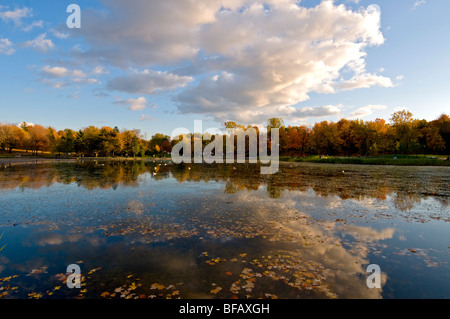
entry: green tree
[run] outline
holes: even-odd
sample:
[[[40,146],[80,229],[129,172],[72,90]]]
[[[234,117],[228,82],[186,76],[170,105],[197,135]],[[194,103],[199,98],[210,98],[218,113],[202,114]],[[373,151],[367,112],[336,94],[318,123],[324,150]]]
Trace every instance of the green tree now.
[[[413,118],[413,114],[407,110],[404,110],[393,113],[390,120],[393,128],[394,137],[396,142],[396,150],[402,153],[408,154],[416,150],[418,144],[418,140],[419,134],[415,126],[416,126],[417,122]]]
[[[441,137],[445,144],[445,148],[441,150],[443,151],[445,149],[448,151],[450,148],[450,117],[445,114],[441,114],[438,119],[435,120],[430,123],[432,128],[437,130],[438,133]]]

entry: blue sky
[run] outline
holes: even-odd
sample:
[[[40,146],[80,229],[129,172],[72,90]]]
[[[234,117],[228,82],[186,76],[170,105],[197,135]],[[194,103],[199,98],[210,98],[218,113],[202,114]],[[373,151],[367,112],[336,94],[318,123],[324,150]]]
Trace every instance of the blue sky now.
[[[177,126],[192,129],[195,118],[204,120],[204,127],[221,127],[226,119],[246,124],[263,124],[268,117],[279,116],[291,125],[310,124],[324,120],[336,121],[343,117],[370,120],[389,117],[396,109],[407,108],[418,118],[433,120],[443,113],[450,113],[450,82],[448,74],[450,67],[450,24],[447,14],[450,10],[450,2],[445,0],[379,0],[304,1],[278,0],[257,1],[233,0],[214,1],[200,0],[194,4],[178,0],[156,1],[129,0],[71,1],[28,0],[24,1],[1,1],[0,6],[0,122],[15,123],[24,121],[62,129],[66,128],[79,129],[89,125],[139,129],[149,137],[156,132],[170,134]],[[73,2],[81,7],[81,29],[68,29],[66,7]]]

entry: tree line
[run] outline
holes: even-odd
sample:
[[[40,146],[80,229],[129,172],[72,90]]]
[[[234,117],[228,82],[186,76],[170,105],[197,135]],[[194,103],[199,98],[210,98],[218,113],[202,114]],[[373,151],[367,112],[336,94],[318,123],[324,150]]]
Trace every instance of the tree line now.
[[[282,156],[335,155],[344,156],[371,156],[393,154],[443,154],[450,149],[450,116],[443,114],[433,121],[415,119],[409,111],[404,110],[393,113],[389,121],[382,119],[370,121],[342,119],[337,122],[324,121],[316,123],[313,127],[301,126],[285,126],[282,118],[271,118],[265,124],[269,131],[273,128],[279,128],[279,149]],[[94,156],[140,156],[160,156],[170,153],[174,145],[179,142],[179,138],[172,139],[166,135],[157,133],[149,139],[144,138],[139,130],[120,130],[116,128],[90,126],[77,131],[66,129],[58,131],[51,127],[45,127],[41,125],[28,125],[24,122],[18,126],[10,124],[0,124],[0,148],[11,153],[13,149],[22,149],[33,154],[40,152],[49,152],[56,154]],[[224,123],[226,129],[236,132],[244,132],[250,128],[254,128],[258,131],[258,127],[242,125],[229,121]],[[193,140],[197,134],[191,134]],[[203,140],[203,145],[208,143]]]
[[[169,136],[157,133],[149,140],[144,139],[139,130],[120,130],[116,127],[112,128],[91,126],[75,131],[71,129],[66,129],[58,131],[51,127],[45,127],[41,125],[28,125],[24,122],[18,126],[10,124],[0,124],[0,148],[11,153],[13,149],[21,149],[34,154],[49,152],[53,154],[66,155],[101,156],[109,157],[120,156],[137,156],[141,157],[145,156],[160,155],[170,152],[172,147]]]
[[[272,118],[267,121],[266,126],[269,132],[271,128],[279,128],[279,148],[281,156],[333,155],[338,156],[370,156],[394,154],[446,154],[450,149],[450,116],[443,114],[433,121],[415,119],[410,111],[402,110],[392,114],[389,122],[383,119],[378,119],[370,121],[342,119],[337,122],[324,121],[316,123],[312,127],[302,126],[285,126],[282,118]],[[250,127],[236,124],[235,122],[226,122],[225,127],[244,131]]]

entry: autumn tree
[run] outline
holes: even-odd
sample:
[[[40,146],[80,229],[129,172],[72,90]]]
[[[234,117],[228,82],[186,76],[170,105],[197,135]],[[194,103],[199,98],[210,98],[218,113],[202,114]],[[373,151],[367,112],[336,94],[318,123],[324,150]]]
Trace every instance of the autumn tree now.
[[[325,121],[315,124],[312,130],[309,140],[309,147],[314,150],[319,154],[325,154],[332,155],[336,153],[342,143],[341,137],[340,139],[339,135],[338,126],[336,123]]]
[[[3,150],[8,150],[11,154],[13,149],[17,148],[21,148],[24,144],[26,140],[25,139],[25,132],[17,126],[9,124],[0,125],[0,148]]]
[[[40,125],[32,125],[34,126],[29,126],[27,130],[29,134],[29,144],[30,148],[34,154],[37,154],[40,150],[41,152],[49,150],[49,142],[48,133],[47,129]]]
[[[371,145],[369,150],[369,154],[372,155],[386,154],[392,148],[392,144],[389,138],[389,126],[384,119],[378,119],[378,117],[375,121],[371,121],[366,123],[369,127],[371,134],[372,134],[371,139]]]
[[[140,131],[141,130],[126,130],[122,132],[121,137],[123,145],[123,149],[122,154],[130,156],[131,154],[134,158],[136,155],[143,156],[145,153],[146,149],[144,143],[141,138]]]

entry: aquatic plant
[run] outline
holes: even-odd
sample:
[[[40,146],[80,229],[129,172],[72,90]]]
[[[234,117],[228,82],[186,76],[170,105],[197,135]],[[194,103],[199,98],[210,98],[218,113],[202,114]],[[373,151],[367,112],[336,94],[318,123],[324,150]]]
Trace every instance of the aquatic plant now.
[[[7,244],[3,245],[0,249],[0,251],[2,251],[6,245]],[[2,238],[4,233],[3,232],[0,236],[0,240]]]

